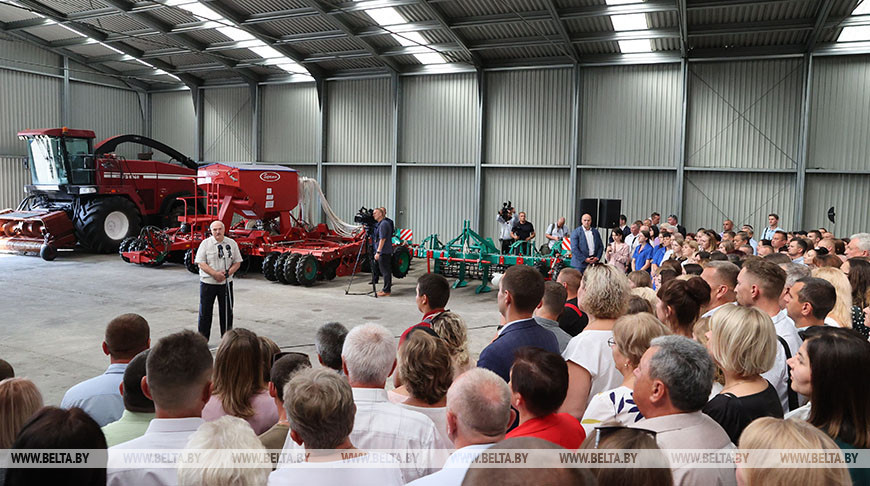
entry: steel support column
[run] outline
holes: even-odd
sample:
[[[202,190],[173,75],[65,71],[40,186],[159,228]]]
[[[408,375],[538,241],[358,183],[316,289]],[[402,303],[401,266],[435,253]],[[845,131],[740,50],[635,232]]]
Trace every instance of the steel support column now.
[[[204,107],[204,90],[201,88],[197,88],[194,93],[196,122],[195,133],[195,148],[196,158],[198,162],[202,162],[204,159]]]
[[[394,212],[394,220],[398,221],[398,168],[397,166],[399,153],[400,123],[400,108],[401,86],[399,76],[397,72],[391,72],[391,97],[393,121],[392,132],[392,143],[390,159],[391,167],[391,176],[390,195],[388,211]]]
[[[578,208],[578,187],[579,183],[578,172],[578,167],[581,163],[580,158],[580,143],[581,105],[582,87],[581,70],[578,64],[575,64],[573,68],[573,100],[572,125],[570,155],[570,173],[569,198],[570,204],[568,215],[569,227],[575,227],[578,221],[576,212]]]
[[[795,195],[795,221],[793,227],[802,229],[805,206],[806,174],[807,167],[809,136],[809,122],[812,91],[813,61],[813,57],[811,53],[807,53],[804,58],[804,93],[802,111],[800,149],[796,174]]]
[[[484,226],[482,206],[483,202],[483,182],[482,165],[485,161],[486,151],[486,81],[485,83],[486,75],[483,69],[477,69],[476,73],[478,96],[478,114],[479,132],[478,137],[479,147],[479,151],[475,160],[474,173],[474,182],[473,209],[472,220],[475,226],[474,230],[482,234]]]
[[[685,184],[685,173],[687,146],[688,141],[687,132],[688,107],[689,97],[688,93],[689,89],[689,64],[687,58],[681,59],[682,91],[681,122],[679,136],[680,140],[677,164],[675,197],[676,199],[675,213],[678,217],[679,222],[684,223],[683,211]]]
[[[151,92],[145,92],[145,105],[144,132],[146,137],[152,138],[153,128],[153,100]]]
[[[318,96],[319,114],[319,129],[317,135],[319,137],[317,161],[316,174],[316,178],[324,193],[326,193],[326,182],[324,168],[324,162],[326,161],[327,153],[328,94],[327,81],[322,77],[316,77],[315,84]],[[318,198],[316,215],[324,222],[322,211],[321,201]]]
[[[70,65],[68,56],[63,56],[63,81],[61,95],[61,122],[62,126],[68,126],[72,124],[71,111],[71,99],[70,76]]]
[[[252,110],[252,155],[255,163],[260,162],[262,158],[262,139],[260,115],[261,108],[259,87],[258,83],[250,82],[249,87]]]

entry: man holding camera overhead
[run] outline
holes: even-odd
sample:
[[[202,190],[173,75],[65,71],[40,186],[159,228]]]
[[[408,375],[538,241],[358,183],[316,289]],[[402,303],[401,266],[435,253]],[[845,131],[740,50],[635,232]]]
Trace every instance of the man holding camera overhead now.
[[[384,297],[389,296],[391,292],[392,274],[392,236],[394,231],[392,221],[386,217],[386,212],[384,207],[373,209],[373,217],[378,222],[372,242],[374,253],[374,261],[372,261],[372,278],[373,284],[377,284],[379,276],[383,274],[384,280],[384,285],[383,290],[377,292],[377,297]]]
[[[504,255],[508,253],[513,242],[512,231],[514,224],[518,223],[518,218],[509,200],[508,202],[504,203],[502,208],[498,213],[497,222],[499,226],[499,240],[501,244],[501,251]]]
[[[215,297],[218,301],[219,316],[221,336],[232,327],[232,277],[239,268],[243,260],[237,243],[230,238],[225,236],[225,224],[217,219],[210,226],[211,236],[203,241],[196,251],[195,262],[199,267],[200,281],[200,302],[198,324],[198,331],[208,340],[210,335]]]

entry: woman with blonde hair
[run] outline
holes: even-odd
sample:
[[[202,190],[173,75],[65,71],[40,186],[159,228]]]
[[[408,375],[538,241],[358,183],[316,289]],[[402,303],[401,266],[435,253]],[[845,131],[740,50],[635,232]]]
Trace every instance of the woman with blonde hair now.
[[[835,325],[839,327],[852,328],[852,288],[847,276],[844,272],[837,268],[829,267],[821,267],[812,270],[811,275],[814,277],[821,278],[831,283],[835,287],[837,297],[834,307],[825,319],[825,323],[829,325]]]
[[[34,413],[43,407],[43,397],[33,382],[27,378],[13,377],[0,381],[0,423],[0,449],[10,449],[18,433],[23,426]]]
[[[203,420],[212,421],[226,415],[232,415],[246,420],[252,427],[258,436],[276,424],[279,417],[274,401],[269,395],[263,375],[263,362],[261,358],[261,344],[256,334],[249,330],[241,328],[235,328],[226,332],[216,353],[214,367],[212,396],[201,412]]]
[[[465,321],[455,312],[447,311],[441,313],[432,319],[432,328],[435,332],[444,342],[447,345],[453,365],[453,376],[456,377],[467,371],[475,366],[474,362],[471,358],[468,349],[467,327]]]
[[[613,327],[616,320],[626,313],[631,293],[628,278],[613,266],[595,263],[588,266],[584,272],[578,292],[579,307],[589,315],[589,323],[581,333],[571,339],[563,353],[568,365],[569,375],[569,388],[566,398],[559,412],[570,414],[579,419],[583,416],[589,399],[597,393],[614,388],[623,381],[623,377],[616,368],[613,361],[609,342],[613,335]]]
[[[724,306],[713,315],[710,321],[710,329],[707,333],[707,348],[713,360],[724,371],[725,385],[718,395],[708,402],[702,411],[719,423],[728,434],[732,442],[737,443],[744,428],[756,418],[768,416],[783,418],[783,410],[777,391],[761,374],[772,368],[776,357],[778,341],[774,324],[766,313],[755,307],[733,306]]]
[[[806,422],[798,420],[786,420],[768,417],[756,419],[747,426],[740,437],[740,451],[781,450],[792,450],[796,452],[800,450],[828,450],[839,456],[840,450],[836,443],[824,433]],[[821,467],[772,467],[766,468],[752,462],[752,456],[749,456],[751,468],[738,463],[736,475],[738,484],[742,486],[791,486],[799,484],[835,486],[850,486],[852,482],[848,471],[844,464],[831,464]]]
[[[670,334],[670,329],[650,313],[640,313],[621,317],[613,324],[613,336],[610,343],[613,360],[623,379],[620,386],[597,394],[592,397],[586,409],[581,422],[588,436],[593,433],[594,427],[603,422],[614,421],[626,426],[632,425],[643,418],[635,403],[632,395],[635,379],[634,370],[638,367],[641,358],[648,348],[652,339],[661,336]]]

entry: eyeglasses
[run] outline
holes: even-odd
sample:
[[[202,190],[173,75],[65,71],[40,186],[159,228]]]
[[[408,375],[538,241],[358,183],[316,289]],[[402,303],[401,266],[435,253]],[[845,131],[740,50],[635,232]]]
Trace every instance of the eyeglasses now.
[[[304,357],[307,361],[309,356],[305,353],[288,351],[286,352],[279,352],[272,355],[271,366],[273,366],[280,359],[286,356],[297,356],[301,358]]]
[[[595,428],[596,435],[594,447],[596,449],[598,448],[601,440],[614,433],[621,430],[630,430],[648,434],[651,438],[656,439],[656,432],[651,430],[617,425],[613,425],[611,426],[601,426]]]

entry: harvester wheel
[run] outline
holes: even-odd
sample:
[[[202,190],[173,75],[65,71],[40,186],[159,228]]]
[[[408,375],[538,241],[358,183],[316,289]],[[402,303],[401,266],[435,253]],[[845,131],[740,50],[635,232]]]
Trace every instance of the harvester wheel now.
[[[550,267],[547,261],[542,259],[536,262],[534,266],[541,274],[545,278],[549,277]]]
[[[297,253],[292,253],[290,257],[286,261],[283,268],[283,272],[287,283],[294,285],[298,285],[299,283],[296,272],[296,268],[299,261],[302,255]]]
[[[42,244],[40,248],[39,254],[42,259],[46,261],[52,261],[56,258],[57,254],[57,249],[52,245],[46,244]]]
[[[293,254],[285,252],[280,255],[276,261],[274,267],[274,271],[277,278],[281,283],[286,284],[290,283],[287,279],[284,271],[285,265],[287,261]]]
[[[272,281],[277,281],[278,279],[275,270],[275,265],[277,260],[282,254],[278,252],[271,252],[263,259],[262,266],[262,270],[263,274],[267,280]]]
[[[196,249],[193,248],[186,250],[184,256],[184,262],[185,266],[189,272],[197,274],[199,273],[199,268],[195,261]]]
[[[333,280],[337,275],[337,269],[340,263],[339,260],[335,260],[324,266],[323,277],[328,281]]]
[[[119,253],[123,261],[129,263],[130,261],[129,259],[123,256],[123,253],[129,251],[130,247],[134,241],[138,238],[134,236],[131,236],[124,239],[119,246]]]
[[[392,275],[397,278],[402,278],[406,276],[410,268],[411,262],[411,255],[409,249],[403,245],[395,248],[392,257],[391,267]]]
[[[296,278],[299,284],[309,287],[312,286],[317,279],[318,271],[318,261],[313,255],[307,255],[299,259],[296,268]]]
[[[129,236],[138,235],[141,227],[141,218],[137,208],[128,198],[117,196],[99,197],[82,201],[74,218],[74,225],[78,239],[84,246],[99,253],[108,253],[117,251],[122,240]]]

